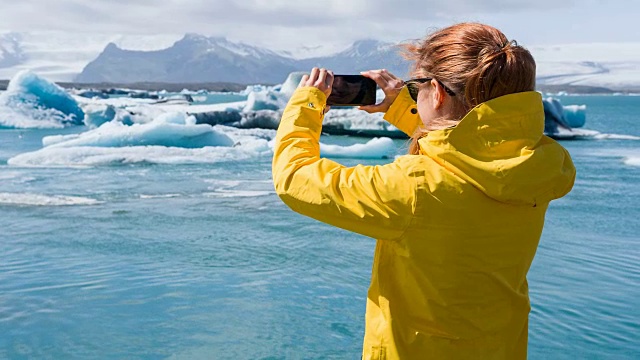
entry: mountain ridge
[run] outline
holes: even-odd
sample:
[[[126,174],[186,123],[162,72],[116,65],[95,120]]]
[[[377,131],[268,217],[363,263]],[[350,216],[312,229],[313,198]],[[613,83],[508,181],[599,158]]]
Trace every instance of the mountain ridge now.
[[[0,79],[9,79],[22,70],[28,69],[53,81],[70,83],[92,62],[98,60],[103,52],[111,55],[114,61],[110,70],[106,67],[98,72],[98,77],[84,80],[94,83],[130,83],[140,80],[144,83],[158,83],[165,82],[190,84],[220,82],[251,84],[260,83],[281,83],[291,70],[307,71],[314,66],[328,67],[338,73],[352,73],[360,70],[385,67],[400,76],[408,72],[409,66],[399,55],[401,48],[395,45],[374,40],[358,40],[349,46],[332,43],[317,45],[306,44],[295,49],[277,50],[231,41],[221,37],[209,37],[195,33],[181,34],[132,35],[96,33],[40,32],[0,32]],[[540,88],[545,87],[574,89],[608,89],[613,92],[640,92],[640,46],[640,42],[555,44],[525,46],[532,52],[537,64],[537,82]],[[160,64],[153,58],[159,54],[167,57]],[[174,46],[181,41],[184,48],[178,52]],[[131,54],[135,60],[130,65],[127,59]],[[122,68],[132,71],[123,76]]]
[[[275,83],[283,81],[290,72],[307,70],[315,65],[330,68],[338,73],[348,73],[373,68],[387,67],[392,71],[404,75],[408,66],[394,53],[392,44],[369,39],[357,41],[350,47],[338,53],[327,56],[298,59],[281,54],[265,48],[232,42],[222,37],[210,37],[189,33],[166,49],[151,51],[123,50],[113,43],[109,43],[97,58],[89,63],[75,79],[78,83],[114,82],[119,83],[151,81],[172,83],[177,82],[225,82],[248,83]]]

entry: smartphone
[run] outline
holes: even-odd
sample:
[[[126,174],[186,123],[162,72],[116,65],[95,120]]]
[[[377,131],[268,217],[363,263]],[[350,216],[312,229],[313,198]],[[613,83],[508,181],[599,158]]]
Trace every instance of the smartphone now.
[[[360,75],[334,75],[334,79],[331,93],[327,100],[327,105],[334,106],[348,106],[371,105],[376,104],[376,92],[377,86],[374,80]]]

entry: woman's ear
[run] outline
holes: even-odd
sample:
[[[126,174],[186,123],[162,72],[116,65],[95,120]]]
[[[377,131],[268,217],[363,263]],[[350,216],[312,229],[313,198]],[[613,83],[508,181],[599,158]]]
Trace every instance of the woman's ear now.
[[[446,91],[444,89],[437,80],[433,79],[432,79],[430,83],[430,84],[433,88],[434,91],[432,93],[433,99],[434,109],[438,110],[439,109],[443,106],[446,95]]]

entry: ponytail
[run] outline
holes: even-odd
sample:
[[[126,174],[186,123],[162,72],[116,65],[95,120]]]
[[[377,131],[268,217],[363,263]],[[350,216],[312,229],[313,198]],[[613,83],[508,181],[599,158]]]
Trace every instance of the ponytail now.
[[[414,62],[413,77],[434,77],[461,96],[453,96],[454,107],[459,110],[459,118],[449,120],[458,121],[470,110],[479,104],[504,95],[535,90],[535,82],[536,64],[530,52],[513,40],[509,41],[504,34],[494,27],[477,23],[460,23],[434,32],[421,42],[404,45],[404,57]],[[417,139],[433,129],[420,129],[414,136],[410,150],[415,147],[414,151],[418,151]]]

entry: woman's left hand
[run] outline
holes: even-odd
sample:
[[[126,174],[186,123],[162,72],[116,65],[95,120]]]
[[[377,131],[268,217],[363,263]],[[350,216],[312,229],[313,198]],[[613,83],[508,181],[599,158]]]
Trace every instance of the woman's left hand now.
[[[321,92],[322,91],[328,98],[331,93],[334,76],[332,71],[321,68],[321,69],[315,67],[311,70],[311,74],[304,74],[300,82],[299,87],[309,86],[318,88]]]

